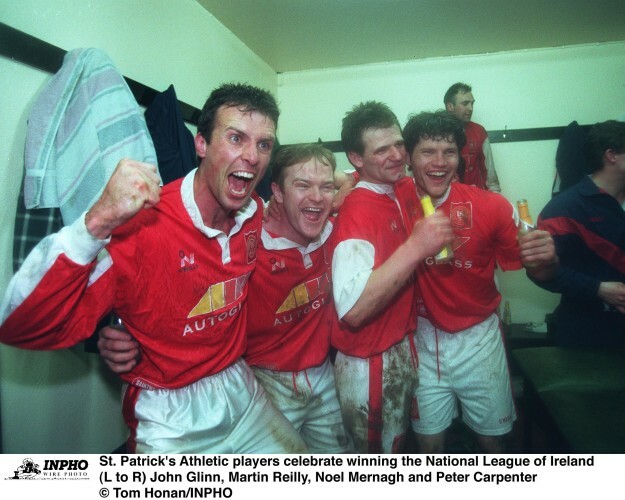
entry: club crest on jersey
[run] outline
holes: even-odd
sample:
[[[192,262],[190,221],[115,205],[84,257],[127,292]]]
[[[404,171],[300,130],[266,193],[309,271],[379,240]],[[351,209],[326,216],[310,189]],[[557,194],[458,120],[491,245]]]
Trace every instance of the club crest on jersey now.
[[[392,220],[390,224],[390,229],[393,231],[398,231],[398,225],[396,221],[394,220]]]
[[[450,212],[450,220],[454,229],[472,229],[472,206],[471,202],[452,202]]]
[[[272,257],[270,260],[272,274],[274,274],[283,272],[287,271],[286,264],[284,260],[284,259],[279,260],[275,258]]]
[[[258,242],[257,231],[253,230],[244,234],[246,245],[247,261],[248,265],[256,260],[256,254]]]

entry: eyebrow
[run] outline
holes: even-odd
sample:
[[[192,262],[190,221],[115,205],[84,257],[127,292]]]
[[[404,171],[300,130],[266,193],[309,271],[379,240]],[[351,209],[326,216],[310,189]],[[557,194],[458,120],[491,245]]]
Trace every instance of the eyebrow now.
[[[227,126],[226,128],[226,132],[234,132],[240,135],[245,137],[249,137],[249,134],[238,128],[234,126]],[[260,137],[260,142],[265,141],[272,141],[272,142],[276,140],[276,138],[275,134],[271,134],[271,135],[261,138]]]
[[[380,147],[373,150],[373,154],[378,153],[390,148],[390,147],[395,146],[405,146],[405,141],[403,140],[397,140],[390,144],[386,144],[381,146]]]
[[[300,182],[308,184],[315,182],[302,177],[295,177],[293,180],[294,184],[296,182]],[[324,180],[323,184],[330,184],[334,185],[334,180],[329,179],[325,181]]]

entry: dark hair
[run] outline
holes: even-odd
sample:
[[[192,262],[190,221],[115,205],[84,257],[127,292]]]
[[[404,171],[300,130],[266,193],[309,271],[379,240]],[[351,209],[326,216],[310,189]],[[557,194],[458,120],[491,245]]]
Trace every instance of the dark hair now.
[[[396,126],[401,129],[399,122],[396,116],[385,103],[373,101],[367,101],[359,104],[353,107],[345,116],[342,121],[341,140],[345,153],[355,152],[361,155],[364,153],[363,133],[369,129],[381,129],[390,128]]]
[[[445,107],[449,103],[455,104],[455,96],[459,93],[468,93],[472,91],[472,87],[466,83],[458,82],[450,87],[447,91],[444,96],[444,101]]]
[[[594,125],[587,134],[584,147],[587,161],[590,169],[589,173],[593,173],[599,170],[603,167],[603,157],[606,151],[611,149],[620,154],[625,152],[625,122],[613,120],[609,120]]]
[[[312,143],[310,144],[290,145],[280,147],[276,152],[273,158],[271,166],[271,180],[283,188],[285,175],[284,170],[288,167],[296,164],[305,162],[313,158],[326,165],[331,167],[333,173],[336,168],[336,163],[335,158],[332,152],[320,143]]]
[[[207,142],[210,142],[217,111],[221,106],[232,107],[236,107],[243,112],[249,112],[256,111],[272,119],[277,129],[280,111],[276,102],[272,94],[262,89],[246,84],[227,83],[222,85],[214,90],[205,102],[198,121],[197,131],[202,135]]]
[[[411,115],[403,130],[403,136],[407,152],[409,156],[420,139],[430,139],[437,140],[446,139],[452,136],[460,152],[466,142],[466,136],[464,130],[464,123],[453,115],[445,110],[439,110],[435,112],[422,112],[418,114]]]

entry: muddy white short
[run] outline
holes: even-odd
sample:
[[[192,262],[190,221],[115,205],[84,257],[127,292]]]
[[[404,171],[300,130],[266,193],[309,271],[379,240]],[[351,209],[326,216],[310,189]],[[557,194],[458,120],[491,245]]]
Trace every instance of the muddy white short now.
[[[129,452],[146,453],[234,453],[238,454],[259,453],[306,453],[307,449],[302,439],[288,421],[274,406],[246,363],[241,360],[218,373],[202,379],[190,385],[177,389],[162,389],[150,390],[128,385],[125,389],[123,404],[123,414],[131,432],[128,442]]]
[[[252,367],[253,371],[276,407],[281,411],[303,438],[311,453],[346,453],[350,451],[347,435],[344,426],[337,396],[333,367],[329,359],[319,366],[296,372],[282,372]]]
[[[351,357],[339,352],[335,362],[335,373],[338,395],[345,425],[356,453],[401,453],[410,423],[410,412],[417,382],[416,358],[412,332],[401,341],[380,354],[367,358]]]

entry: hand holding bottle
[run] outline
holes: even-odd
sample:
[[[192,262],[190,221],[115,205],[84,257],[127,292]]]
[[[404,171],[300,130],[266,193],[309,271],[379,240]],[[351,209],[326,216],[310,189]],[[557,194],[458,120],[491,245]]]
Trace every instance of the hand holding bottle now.
[[[529,211],[527,200],[521,199],[517,201],[517,205],[519,217],[518,228],[519,237],[529,233],[535,229],[534,223]]]
[[[419,220],[415,224],[407,241],[408,246],[413,249],[415,258],[419,261],[435,255],[445,246],[449,244],[453,239],[453,232],[449,218],[442,213],[437,212],[432,215]]]
[[[450,244],[446,244],[441,250],[434,258],[436,263],[443,263],[448,261],[454,256],[453,251]],[[423,210],[425,217],[429,217],[435,213],[435,209],[433,205],[432,201],[429,195],[425,195],[420,199]]]
[[[521,259],[524,267],[535,274],[539,273],[544,274],[544,278],[547,279],[551,273],[542,272],[547,268],[554,270],[558,261],[555,249],[555,244],[551,236],[547,231],[536,230],[526,200],[522,199],[517,202],[519,215],[518,232],[518,239]]]

